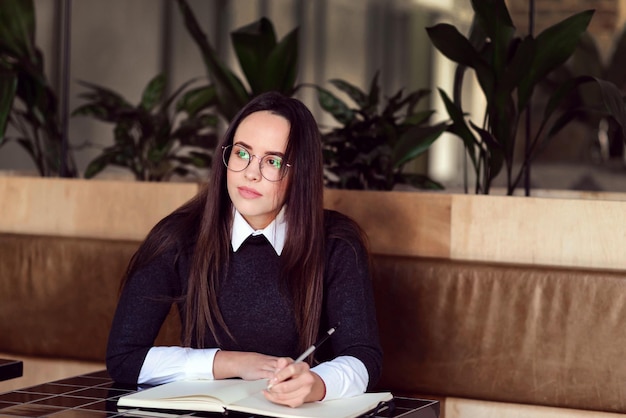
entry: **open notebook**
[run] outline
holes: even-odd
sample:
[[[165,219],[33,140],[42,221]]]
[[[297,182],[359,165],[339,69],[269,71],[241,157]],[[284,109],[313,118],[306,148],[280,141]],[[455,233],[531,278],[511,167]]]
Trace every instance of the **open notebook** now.
[[[374,393],[368,393],[354,397],[323,402],[307,403],[297,408],[292,408],[272,403],[265,399],[261,391],[266,388],[267,380],[247,381],[236,379],[226,380],[199,380],[179,381],[165,384],[140,391],[121,397],[118,402],[118,407],[124,409],[133,408],[219,412],[232,411],[285,418],[350,418],[357,417],[375,408],[381,403],[392,399],[392,394],[388,392]]]

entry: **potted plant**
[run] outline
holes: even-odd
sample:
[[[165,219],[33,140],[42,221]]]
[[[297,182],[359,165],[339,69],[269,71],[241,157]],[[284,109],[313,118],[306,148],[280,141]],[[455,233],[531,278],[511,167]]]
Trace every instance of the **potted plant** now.
[[[215,90],[217,111],[228,121],[253,97],[263,92],[273,90],[291,96],[297,91],[296,82],[298,67],[298,28],[294,29],[278,42],[272,22],[265,17],[231,32],[232,44],[241,68],[246,78],[249,90],[244,86],[244,82],[237,77],[219,57],[203,32],[186,0],[177,0],[186,28],[200,50],[211,84],[205,88]]]
[[[351,108],[327,90],[315,85],[322,108],[332,114],[343,126],[324,133],[325,174],[328,187],[389,190],[399,183],[409,184],[422,188],[441,188],[441,185],[423,175],[403,173],[403,167],[424,152],[445,129],[444,124],[426,126],[432,111],[417,112],[418,102],[428,93],[424,91],[411,92],[404,98],[402,90],[390,98],[382,109],[379,87],[375,76],[368,94],[342,80],[330,81],[338,88],[347,92],[356,104],[357,108]],[[215,91],[218,112],[228,121],[253,97],[265,91],[274,90],[290,96],[306,83],[297,86],[298,28],[294,29],[278,42],[272,22],[264,18],[231,32],[232,44],[250,90],[245,89],[243,82],[220,60],[201,29],[191,9],[185,0],[177,0],[187,29],[199,48],[212,84],[206,87]]]
[[[626,74],[623,69],[626,64],[626,25],[619,32],[614,38],[609,55],[605,57],[601,54],[598,42],[589,32],[583,33],[580,42],[569,60],[546,77],[541,86],[552,94],[563,82],[587,75],[614,84],[623,94],[626,87]],[[606,143],[601,145],[599,140],[593,141],[597,152],[595,159],[601,162],[617,161],[623,159],[624,149],[624,143],[622,131],[619,124],[602,105],[601,91],[590,86],[586,86],[575,90],[567,97],[562,106],[597,139],[599,134],[606,134]]]
[[[53,176],[76,177],[78,173],[72,154],[64,142],[60,120],[58,98],[47,79],[44,70],[44,56],[35,43],[35,16],[33,0],[3,0],[0,4],[0,147],[12,141],[20,145],[30,156],[41,176]],[[7,127],[13,127],[15,134],[7,135]]]
[[[452,99],[441,89],[440,93],[452,121],[449,131],[459,136],[463,141],[476,177],[475,193],[489,193],[492,181],[504,167],[506,175],[507,194],[513,194],[545,142],[555,135],[572,117],[567,113],[553,118],[563,99],[579,86],[594,81],[600,89],[605,109],[623,125],[624,111],[620,93],[611,83],[589,76],[583,76],[562,83],[550,96],[538,128],[533,134],[527,131],[527,142],[520,158],[522,166],[516,170],[516,141],[519,134],[522,117],[528,110],[535,88],[545,79],[548,74],[568,60],[575,50],[593,15],[593,10],[578,13],[546,29],[536,36],[515,36],[516,32],[504,0],[471,0],[475,15],[469,37],[465,37],[451,24],[439,24],[426,29],[434,46],[447,57],[458,64],[454,84],[454,95]],[[461,95],[463,76],[467,69],[473,70],[487,102],[483,124],[467,121]]]
[[[326,186],[332,188],[370,190],[391,190],[397,185],[404,184],[423,189],[443,189],[442,185],[422,174],[404,172],[405,165],[425,152],[430,146],[447,128],[447,121],[430,126],[429,119],[435,111],[429,110],[420,110],[419,105],[421,100],[429,95],[430,91],[422,89],[407,93],[402,89],[384,101],[378,83],[378,73],[371,82],[369,92],[364,92],[357,87],[343,80],[335,79],[329,81],[333,86],[347,94],[356,106],[351,106],[340,99],[328,90],[318,86],[312,86],[317,90],[320,106],[334,117],[340,126],[324,130],[322,137],[324,156]]]
[[[106,88],[85,82],[80,82],[89,89],[80,95],[88,101],[74,110],[72,116],[88,116],[114,125],[114,144],[103,149],[102,153],[89,163],[85,173],[85,178],[92,178],[110,165],[128,168],[134,175],[136,180],[145,181],[168,181],[173,175],[197,177],[197,169],[210,168],[213,152],[217,142],[216,127],[218,118],[209,111],[215,103],[215,97],[206,89],[202,87],[185,90],[196,80],[191,80],[181,86],[170,96],[166,96],[166,78],[163,73],[153,78],[145,88],[139,103],[133,106],[121,95]]]

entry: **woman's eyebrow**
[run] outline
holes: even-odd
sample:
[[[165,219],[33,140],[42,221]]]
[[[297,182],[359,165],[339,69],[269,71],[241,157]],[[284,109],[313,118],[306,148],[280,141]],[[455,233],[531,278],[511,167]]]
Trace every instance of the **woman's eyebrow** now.
[[[232,144],[234,145],[239,145],[244,147],[245,148],[249,150],[253,150],[253,147],[246,143],[242,141],[237,141]]]
[[[239,145],[245,148],[249,151],[253,152],[254,148],[250,145],[242,141],[237,141],[232,144],[234,145]],[[275,151],[268,151],[263,155],[275,155],[279,156],[284,157],[284,153],[283,152]]]

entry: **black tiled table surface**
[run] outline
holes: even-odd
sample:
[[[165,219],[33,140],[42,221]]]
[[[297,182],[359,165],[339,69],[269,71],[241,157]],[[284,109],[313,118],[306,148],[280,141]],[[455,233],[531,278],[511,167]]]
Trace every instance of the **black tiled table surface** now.
[[[117,411],[117,401],[119,397],[136,391],[137,387],[123,386],[114,383],[105,371],[102,371],[56,381],[0,394],[0,417],[43,417],[66,418],[93,418],[138,416],[149,417],[219,417],[223,415],[198,412],[189,413],[181,412],[152,412],[133,410]],[[409,398],[395,397],[391,408],[384,408],[371,417],[376,418],[437,418],[439,414],[439,403],[435,401]],[[249,415],[230,412],[228,418],[256,418]]]
[[[23,373],[23,365],[22,361],[5,359],[0,359],[0,381],[21,377]]]

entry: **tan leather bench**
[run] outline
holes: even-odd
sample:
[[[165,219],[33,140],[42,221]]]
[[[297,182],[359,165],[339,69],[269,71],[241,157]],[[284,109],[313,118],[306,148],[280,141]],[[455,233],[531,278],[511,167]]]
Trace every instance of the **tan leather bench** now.
[[[376,255],[373,259],[373,273],[380,332],[385,356],[383,376],[379,386],[399,394],[431,396],[444,400],[453,398],[609,412],[626,413],[626,364],[623,360],[626,343],[626,282],[623,272],[615,271],[529,266]],[[108,331],[115,307],[120,279],[132,254],[138,246],[138,242],[9,234],[0,234],[0,353],[49,359],[50,363],[86,361],[103,366]],[[180,327],[174,316],[165,326],[160,339],[160,343],[176,343]]]
[[[382,386],[396,391],[526,404],[626,413],[626,284],[625,272],[481,263],[385,256],[375,260],[375,286],[380,329],[385,351]]]

